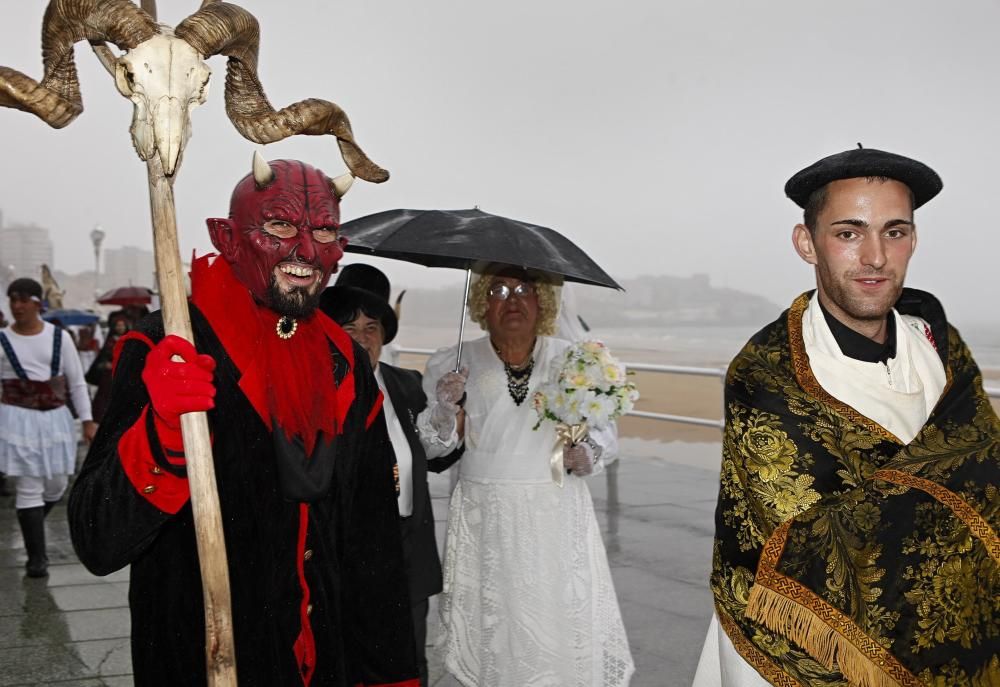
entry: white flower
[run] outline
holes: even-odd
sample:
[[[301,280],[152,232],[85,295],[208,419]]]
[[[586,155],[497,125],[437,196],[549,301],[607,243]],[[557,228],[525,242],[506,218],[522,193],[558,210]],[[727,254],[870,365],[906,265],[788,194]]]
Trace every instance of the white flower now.
[[[612,355],[603,343],[596,341],[583,341],[570,346],[562,357],[561,365],[554,367],[532,401],[540,421],[556,418],[560,422],[571,425],[585,422],[596,428],[602,428],[621,415],[631,410],[638,396],[634,383],[627,381],[627,371]]]

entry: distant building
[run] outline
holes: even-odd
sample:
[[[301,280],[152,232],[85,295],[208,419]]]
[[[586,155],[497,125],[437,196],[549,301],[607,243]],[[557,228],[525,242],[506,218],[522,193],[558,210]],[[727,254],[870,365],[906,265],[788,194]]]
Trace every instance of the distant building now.
[[[100,290],[107,290],[122,286],[135,286],[154,287],[154,255],[152,251],[132,246],[124,246],[120,248],[105,249],[102,256],[103,268],[100,278]]]
[[[2,213],[0,216],[0,275],[5,282],[18,277],[29,277],[40,281],[41,264],[53,265],[53,245],[47,229],[34,224],[22,224],[4,225]]]

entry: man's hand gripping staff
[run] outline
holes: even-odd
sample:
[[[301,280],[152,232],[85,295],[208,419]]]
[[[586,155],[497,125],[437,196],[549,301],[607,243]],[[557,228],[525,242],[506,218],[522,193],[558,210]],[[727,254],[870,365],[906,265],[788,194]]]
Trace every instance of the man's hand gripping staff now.
[[[142,379],[148,391],[154,415],[154,422],[160,443],[165,449],[183,450],[180,416],[185,413],[210,410],[215,407],[216,390],[213,379],[216,362],[211,356],[198,353],[190,342],[176,335],[168,335],[152,348],[146,359]]]

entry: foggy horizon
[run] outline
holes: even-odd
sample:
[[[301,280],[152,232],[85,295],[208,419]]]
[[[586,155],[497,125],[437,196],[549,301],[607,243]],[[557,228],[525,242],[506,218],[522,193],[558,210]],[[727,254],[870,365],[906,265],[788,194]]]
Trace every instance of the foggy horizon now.
[[[782,192],[789,175],[822,157],[862,144],[915,157],[933,167],[944,180],[944,192],[916,213],[920,242],[906,284],[936,294],[955,324],[996,324],[1000,241],[988,208],[995,184],[990,163],[1000,151],[994,67],[1000,55],[990,29],[1000,24],[1000,7],[980,0],[952,7],[930,2],[838,3],[664,3],[642,0],[616,6],[564,0],[491,6],[434,0],[417,4],[391,0],[378,4],[297,2],[294,10],[261,0],[240,2],[261,21],[260,80],[276,109],[309,96],[334,101],[348,113],[359,145],[393,177],[383,186],[357,181],[342,203],[342,220],[396,207],[456,209],[474,207],[553,228],[575,241],[618,280],[644,276],[708,274],[713,286],[762,295],[782,308],[814,283],[813,272],[793,252],[790,231],[802,213]],[[55,268],[71,274],[94,269],[89,232],[98,223],[107,233],[103,248],[151,247],[146,174],[127,133],[133,111],[85,43],[75,49],[85,111],[65,129],[53,130],[28,113],[0,108],[5,165],[0,166],[0,207],[7,225],[33,221],[49,229],[55,248]],[[227,214],[231,187],[247,172],[255,145],[238,135],[223,111],[224,58],[214,56],[208,102],[192,112],[192,134],[175,186],[182,257],[212,250],[203,219]],[[39,38],[44,1],[6,7],[0,33],[0,64],[39,78],[42,72]],[[266,159],[301,158],[336,176],[345,170],[333,137],[298,137],[263,147]],[[397,287],[461,286],[462,273],[377,260]],[[176,24],[200,3],[160,1],[161,22]]]

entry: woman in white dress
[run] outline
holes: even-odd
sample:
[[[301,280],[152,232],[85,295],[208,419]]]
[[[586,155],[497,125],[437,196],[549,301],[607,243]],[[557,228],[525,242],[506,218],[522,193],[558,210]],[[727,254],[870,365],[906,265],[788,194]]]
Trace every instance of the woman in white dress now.
[[[615,429],[592,433],[579,444],[564,449],[564,463],[569,473],[561,487],[553,482],[548,461],[558,442],[551,422],[534,429],[538,419],[530,398],[569,344],[551,337],[558,308],[557,289],[545,275],[497,265],[486,267],[473,286],[470,297],[470,314],[489,334],[465,345],[462,371],[454,372],[455,348],[440,350],[429,361],[423,382],[430,403],[417,421],[429,458],[448,453],[461,443],[465,446],[450,506],[441,613],[444,631],[441,641],[446,669],[468,687],[614,687],[628,685],[634,669],[585,475],[598,474],[618,450]]]

